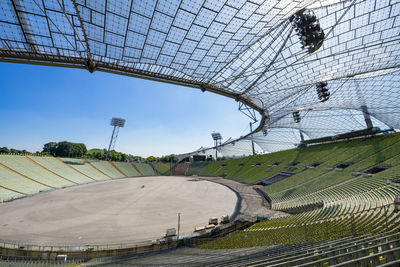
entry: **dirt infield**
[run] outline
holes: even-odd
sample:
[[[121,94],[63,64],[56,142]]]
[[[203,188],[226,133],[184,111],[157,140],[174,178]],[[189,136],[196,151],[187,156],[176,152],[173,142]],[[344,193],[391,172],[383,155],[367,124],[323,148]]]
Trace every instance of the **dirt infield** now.
[[[191,233],[195,226],[203,226],[207,224],[209,217],[218,216],[234,213],[237,200],[236,194],[226,186],[203,180],[194,179],[190,177],[170,177],[152,177],[130,178],[106,181],[72,187],[45,193],[26,198],[0,204],[0,240],[42,245],[86,245],[126,243],[160,238],[164,235],[167,228],[177,227],[177,213],[181,212],[181,235]]]

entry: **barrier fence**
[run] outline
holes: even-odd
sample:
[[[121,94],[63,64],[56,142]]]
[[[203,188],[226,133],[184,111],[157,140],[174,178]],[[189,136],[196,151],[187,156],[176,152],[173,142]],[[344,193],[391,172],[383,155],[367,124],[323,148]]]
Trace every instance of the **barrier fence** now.
[[[351,236],[360,236],[369,233],[387,232],[398,228],[397,219],[393,219],[395,209],[391,207],[394,203],[386,205],[352,213],[344,213],[337,216],[323,218],[311,222],[279,227],[273,229],[255,228],[246,228],[252,224],[235,222],[225,226],[226,231],[214,229],[201,233],[194,233],[180,238],[179,240],[175,237],[119,244],[101,245],[65,246],[42,246],[9,241],[4,240],[0,241],[0,254],[4,258],[17,258],[21,256],[25,258],[38,259],[56,259],[58,255],[67,255],[72,259],[85,259],[151,252],[174,248],[181,246],[205,249],[218,249],[219,241],[229,238],[229,242],[237,244],[239,249],[245,242],[250,241],[250,246],[264,246],[303,243],[314,243],[320,240],[326,240]],[[366,223],[369,217],[361,217],[363,222],[358,221],[360,215],[365,215],[370,212],[375,215],[375,223],[371,224]],[[285,230],[290,229],[296,229],[296,235],[289,234],[285,234]],[[283,231],[276,231],[276,229],[283,229]],[[343,220],[343,224],[340,224],[340,220]],[[339,222],[334,225],[333,221]],[[318,224],[318,228],[314,227]]]

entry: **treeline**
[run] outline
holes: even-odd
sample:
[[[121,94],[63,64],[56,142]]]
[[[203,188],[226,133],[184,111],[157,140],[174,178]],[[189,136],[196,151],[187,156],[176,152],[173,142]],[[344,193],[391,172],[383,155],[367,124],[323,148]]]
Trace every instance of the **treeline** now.
[[[93,149],[87,150],[86,145],[82,143],[75,143],[64,141],[60,142],[51,142],[44,144],[43,149],[40,153],[39,151],[32,153],[26,150],[9,149],[6,147],[0,147],[0,153],[5,154],[20,154],[48,156],[62,157],[79,158],[95,159],[102,160],[106,160],[107,150],[105,149]],[[168,155],[160,157],[148,156],[150,157],[144,158],[112,150],[109,154],[109,160],[114,161],[120,161],[127,162],[125,161],[147,162],[152,163],[157,162],[174,163],[178,162],[174,155]]]
[[[142,162],[146,160],[145,159],[139,156],[135,156],[130,154],[127,154],[113,150],[109,152],[109,160],[114,161],[124,161],[122,162],[130,161],[128,162],[134,161],[138,162],[138,161]],[[92,149],[88,151],[87,152],[87,158],[94,159],[102,160],[106,160],[107,153],[107,149]]]
[[[26,150],[18,150],[13,148],[1,147],[0,149],[0,153],[3,154],[30,154],[34,155],[36,154],[40,154],[42,153],[38,151],[34,153],[32,153]]]
[[[85,144],[81,143],[75,143],[65,141],[61,142],[50,142],[45,144],[42,152],[53,156],[60,157],[83,158],[103,160],[106,160],[107,153],[107,149],[95,149],[87,150]],[[109,160],[114,161],[145,161],[141,157],[123,153],[112,150],[109,154]]]
[[[161,156],[163,157],[157,157],[151,156],[146,158],[145,160],[148,162],[154,162],[175,163],[177,162],[177,159],[174,154],[170,154],[172,155]]]
[[[119,152],[112,150],[109,154],[109,159],[113,161],[129,161],[144,162],[153,163],[157,162],[170,163],[176,163],[177,159],[173,154],[160,157],[150,156],[146,158],[143,158],[139,156],[136,156]],[[105,160],[106,158],[107,150],[105,149],[92,149],[87,152],[88,159],[89,158],[94,159]]]

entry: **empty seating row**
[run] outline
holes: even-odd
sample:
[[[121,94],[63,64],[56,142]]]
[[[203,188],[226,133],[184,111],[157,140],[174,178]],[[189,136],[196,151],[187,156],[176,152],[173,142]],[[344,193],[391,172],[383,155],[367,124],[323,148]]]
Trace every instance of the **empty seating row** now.
[[[7,155],[0,155],[0,202],[6,201],[37,193],[75,185],[94,182],[100,180],[105,180],[146,175],[154,175],[153,169],[149,164],[143,163],[138,164],[145,174],[142,174],[133,163],[123,162],[89,161],[81,159],[62,158],[31,156]]]
[[[93,167],[110,178],[117,178],[126,177],[123,173],[119,172],[110,162],[106,161],[98,161],[90,160],[92,161],[88,161],[88,163],[93,165]]]
[[[141,176],[142,174],[138,172],[138,171],[135,166],[137,164],[132,163],[118,162],[114,162],[115,165],[128,177],[132,177]]]

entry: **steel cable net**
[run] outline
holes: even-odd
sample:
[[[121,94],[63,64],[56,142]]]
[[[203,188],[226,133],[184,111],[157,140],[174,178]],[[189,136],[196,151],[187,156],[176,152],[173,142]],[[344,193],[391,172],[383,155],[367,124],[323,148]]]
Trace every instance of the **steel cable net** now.
[[[297,129],[289,128],[270,128],[267,137],[260,132],[252,135],[249,139],[253,140],[263,151],[267,153],[290,149],[294,148],[301,142],[299,132]]]
[[[236,141],[231,138],[230,138],[219,148],[219,152],[225,157],[230,157],[230,158],[234,157],[238,157],[245,156],[252,154],[252,145],[250,140],[238,140]]]
[[[267,116],[265,128],[269,129],[267,136],[253,135],[254,140],[261,142],[276,141],[272,129],[300,129],[307,138],[316,138],[365,128],[362,116],[361,106],[366,106],[375,126],[400,128],[399,109],[400,0],[328,0],[324,1],[308,0],[255,1],[235,0],[222,1],[186,0],[137,0],[5,0],[0,2],[0,60],[5,61],[86,68],[90,71],[104,71],[176,83],[208,90],[247,102]],[[311,53],[303,47],[291,18],[303,9],[315,15],[324,34],[324,41],[319,49]],[[316,83],[326,82],[330,95],[326,101],[320,102],[316,89]],[[293,121],[293,112],[299,112],[300,123]],[[293,142],[284,139],[286,135],[282,135],[282,142]],[[243,149],[248,151],[248,145]]]

